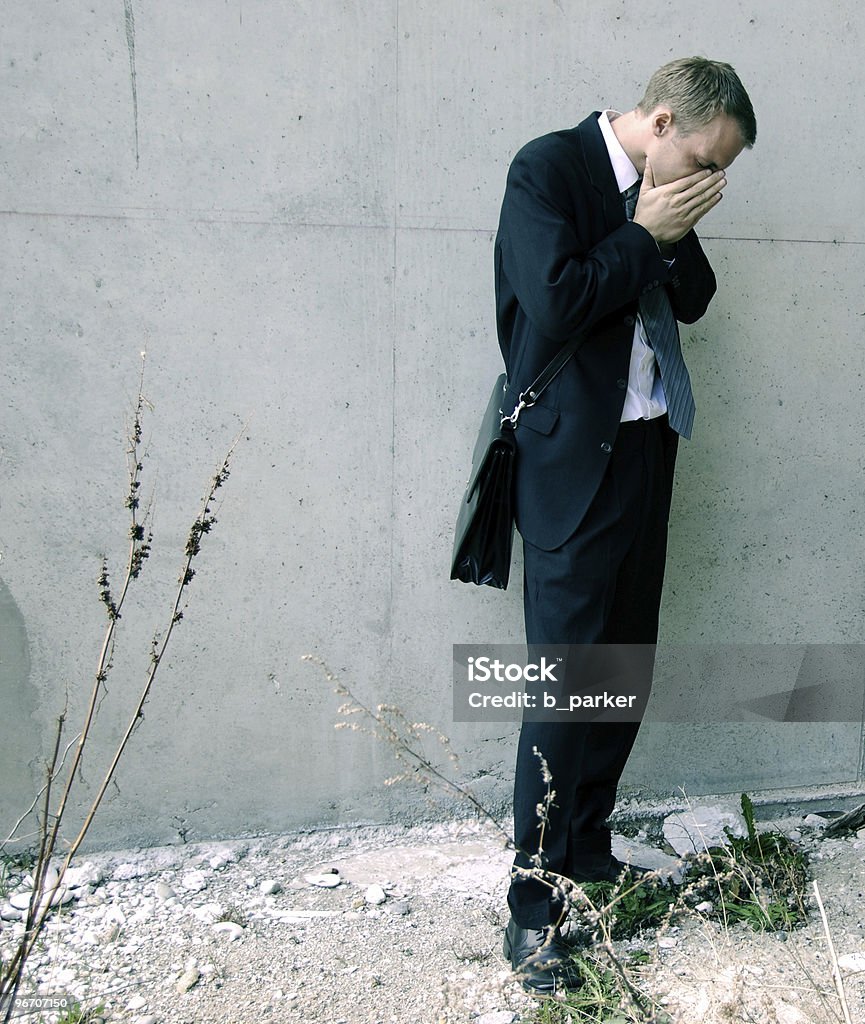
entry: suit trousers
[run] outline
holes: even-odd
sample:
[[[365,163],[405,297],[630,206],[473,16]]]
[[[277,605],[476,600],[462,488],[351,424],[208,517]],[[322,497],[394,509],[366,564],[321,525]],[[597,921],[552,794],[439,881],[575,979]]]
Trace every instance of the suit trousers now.
[[[559,548],[546,552],[524,541],[524,609],[527,645],[564,644],[656,644],[677,438],[664,418],[622,423],[601,485],[576,532]],[[605,822],[614,809],[618,783],[639,728],[639,722],[533,721],[523,719],[518,746],[514,795],[515,868],[530,868],[542,838],[541,866],[550,872],[581,879],[610,866],[611,834]],[[559,919],[563,907],[548,884],[513,873],[507,901],[515,921],[522,928],[540,928]],[[538,809],[548,791],[535,750],[543,754],[552,777],[555,798],[542,832]],[[644,686],[651,686],[651,663]]]

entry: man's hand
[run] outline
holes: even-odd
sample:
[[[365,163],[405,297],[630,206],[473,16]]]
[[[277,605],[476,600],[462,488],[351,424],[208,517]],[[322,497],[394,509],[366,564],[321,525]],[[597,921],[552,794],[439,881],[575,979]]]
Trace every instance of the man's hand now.
[[[711,209],[721,200],[721,191],[726,184],[725,172],[703,169],[693,174],[659,186],[655,185],[650,163],[647,157],[643,179],[633,220],[649,231],[659,245],[673,244],[680,239]]]

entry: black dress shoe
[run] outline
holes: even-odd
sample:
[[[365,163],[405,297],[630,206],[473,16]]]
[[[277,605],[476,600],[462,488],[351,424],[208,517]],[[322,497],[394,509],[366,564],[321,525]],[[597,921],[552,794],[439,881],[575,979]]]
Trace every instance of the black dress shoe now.
[[[550,994],[565,988],[578,988],[580,983],[580,974],[558,929],[551,925],[541,929],[522,929],[511,918],[505,931],[503,949],[504,957],[510,960],[512,968],[526,990],[541,994]]]

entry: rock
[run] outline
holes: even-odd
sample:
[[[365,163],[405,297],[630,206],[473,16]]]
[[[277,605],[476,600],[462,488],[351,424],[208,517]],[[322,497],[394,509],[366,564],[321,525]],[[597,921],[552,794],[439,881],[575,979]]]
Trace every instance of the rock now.
[[[62,969],[52,970],[51,977],[51,981],[58,991],[75,982],[77,978],[77,972],[71,968],[60,968]]]
[[[126,1009],[130,1011],[144,1009],[147,1005],[147,999],[140,995],[135,995],[129,999],[126,1005]]]
[[[684,868],[681,860],[668,854],[644,841],[637,838],[630,838],[614,835],[612,843],[612,851],[615,857],[626,864],[630,863],[644,867],[658,873],[659,880],[670,878],[678,883],[682,881]]]
[[[0,920],[11,921],[18,921],[23,920],[26,915],[26,911],[14,907],[11,903],[8,903],[1,908],[0,909]]]
[[[280,920],[303,921],[328,918],[340,916],[341,912],[337,910],[287,910],[280,912],[278,916]]]
[[[144,873],[141,866],[130,862],[118,864],[114,869],[111,876],[113,881],[121,881],[134,879],[139,877]]]
[[[181,879],[181,887],[190,892],[199,892],[207,888],[208,883],[202,872],[197,870],[193,870],[185,873]]]
[[[47,889],[43,898],[43,903],[47,903],[50,898],[50,906],[54,906],[65,905],[74,899],[73,895],[65,886],[61,886],[52,893]]]
[[[845,954],[838,957],[838,964],[841,969],[852,973],[856,973],[865,971],[865,953],[857,952],[850,954]]]
[[[340,875],[336,868],[326,872],[315,874],[306,875],[305,879],[308,883],[319,887],[332,888],[339,886],[342,880]]]
[[[135,1024],[157,1024],[158,1019],[156,1015],[146,1015],[138,1018],[135,1022]]]
[[[703,901],[695,906],[694,910],[698,913],[711,913],[714,908],[712,902],[708,901]]]
[[[44,892],[52,889],[58,884],[59,878],[59,872],[54,866],[49,865],[44,873],[42,888]]]
[[[74,889],[86,886],[97,886],[103,881],[104,873],[92,861],[70,867],[65,873],[64,882],[68,887]]]
[[[713,846],[725,845],[727,841],[726,828],[734,835],[747,835],[747,829],[741,811],[736,809],[736,805],[716,803],[703,805],[696,801],[688,811],[669,815],[665,820],[663,826],[663,833],[666,840],[679,855],[700,853]]]
[[[827,825],[829,823],[827,819],[819,815],[812,813],[808,813],[803,820],[803,825],[812,828],[824,829]]]
[[[103,916],[103,923],[107,924],[115,924],[122,927],[126,924],[127,920],[126,916],[123,911],[119,906],[113,905],[107,908]]]
[[[244,930],[242,926],[236,922],[225,921],[215,923],[211,929],[216,933],[226,935],[231,941],[239,939],[243,936]]]
[[[52,895],[46,890],[42,898],[41,907],[44,908],[50,901],[50,905],[54,907],[68,903],[73,899],[73,895],[65,886],[61,886]],[[15,893],[9,899],[10,905],[17,910],[26,912],[30,902],[31,892]]]
[[[663,936],[658,939],[658,947],[661,949],[670,949],[675,948],[678,944],[678,939],[671,936]]]
[[[154,887],[154,892],[158,900],[165,901],[176,896],[174,889],[166,883],[162,882],[157,882]]]
[[[218,921],[225,913],[225,909],[222,905],[215,903],[208,903],[198,907],[194,908],[192,912],[197,919],[207,924],[212,924]]]
[[[410,906],[407,900],[396,900],[390,903],[389,903],[387,908],[390,913],[396,916],[407,916],[410,912]]]
[[[382,904],[387,898],[385,893],[381,886],[374,884],[368,887],[364,894],[364,899],[367,904],[375,906]]]
[[[176,989],[178,993],[182,994],[188,991],[196,985],[200,979],[201,975],[197,967],[192,966],[186,969],[176,983]]]
[[[518,1017],[513,1012],[505,1010],[498,1010],[485,1013],[475,1019],[474,1024],[514,1024]]]
[[[269,895],[274,895],[282,891],[282,885],[278,880],[272,879],[266,879],[261,882],[259,888],[261,893],[266,896]]]

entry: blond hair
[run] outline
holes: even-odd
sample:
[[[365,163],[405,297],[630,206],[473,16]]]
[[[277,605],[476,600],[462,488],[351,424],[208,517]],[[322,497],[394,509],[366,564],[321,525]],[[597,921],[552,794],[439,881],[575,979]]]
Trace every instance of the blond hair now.
[[[680,132],[684,135],[701,129],[719,114],[724,114],[737,121],[745,147],[752,148],[756,138],[756,120],[750,99],[740,79],[731,65],[701,57],[680,58],[664,65],[652,75],[643,97],[637,105],[637,109],[646,116],[659,106],[668,106],[673,113]]]

